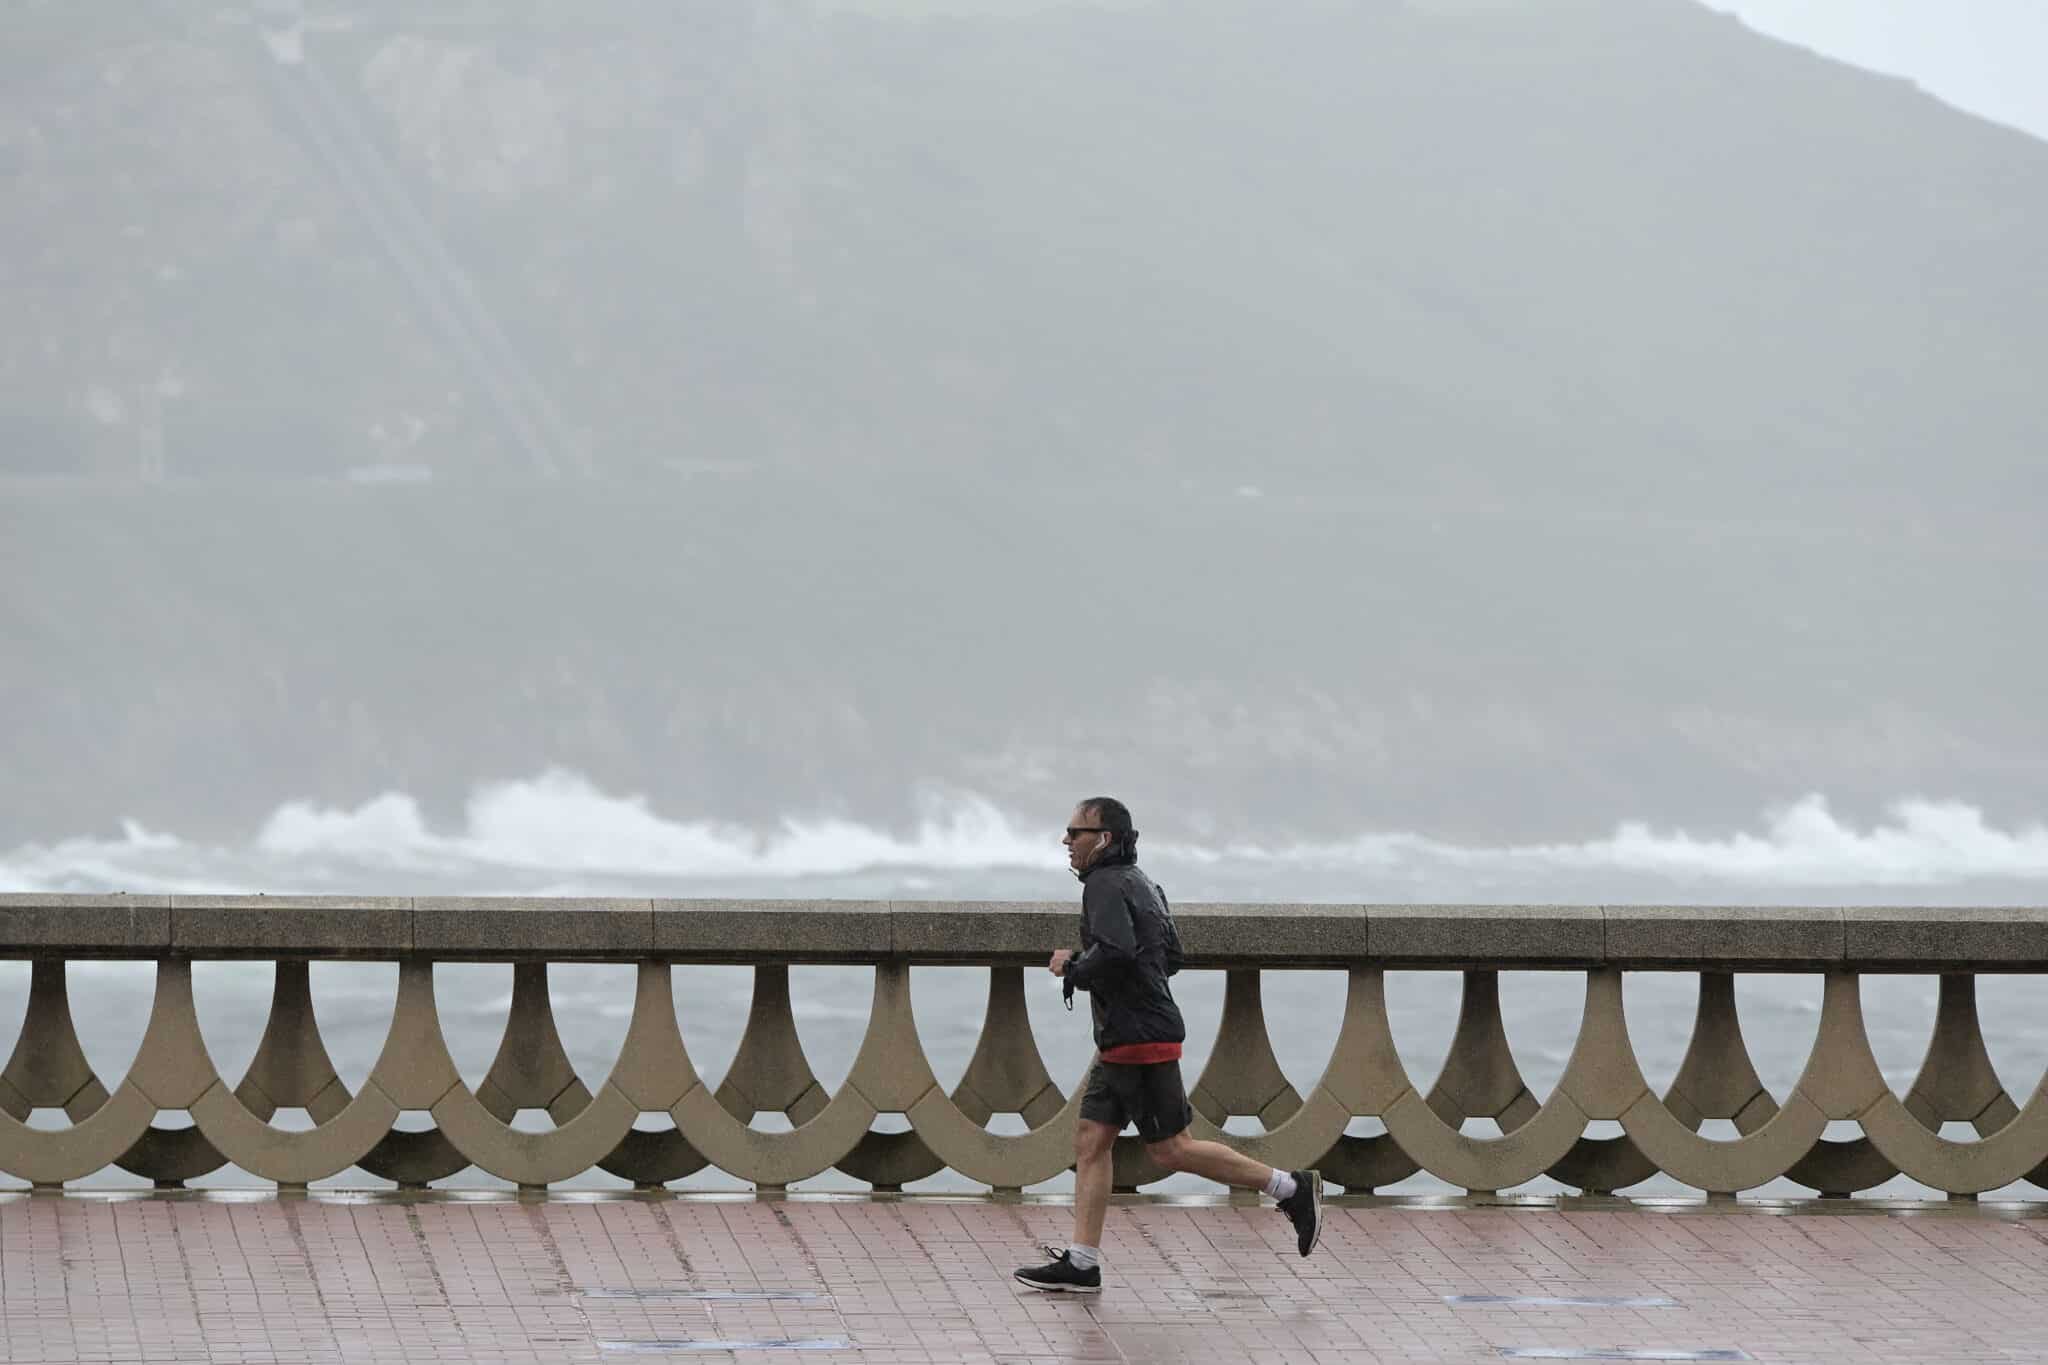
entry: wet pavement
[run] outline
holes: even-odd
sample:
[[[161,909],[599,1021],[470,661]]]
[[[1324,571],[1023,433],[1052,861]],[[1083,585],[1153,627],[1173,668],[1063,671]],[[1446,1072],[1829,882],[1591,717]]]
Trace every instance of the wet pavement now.
[[[914,1362],[1187,1361],[1333,1362],[1576,1359],[1938,1362],[2048,1359],[2048,1219],[2040,1208],[1955,1205],[1624,1205],[1619,1201],[1338,1201],[1314,1257],[1296,1257],[1291,1230],[1267,1204],[1157,1199],[1122,1202],[1109,1214],[1105,1291],[1094,1297],[1038,1295],[1012,1283],[1009,1271],[1065,1236],[1070,1210],[1059,1200],[902,1197],[431,1193],[421,1196],[316,1194],[0,1195],[0,1361],[332,1362],[693,1360]]]

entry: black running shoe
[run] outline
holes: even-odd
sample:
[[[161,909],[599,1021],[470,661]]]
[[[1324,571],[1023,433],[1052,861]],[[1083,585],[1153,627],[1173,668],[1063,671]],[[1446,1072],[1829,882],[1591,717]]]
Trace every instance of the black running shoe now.
[[[1322,1227],[1322,1178],[1317,1170],[1297,1170],[1292,1173],[1296,1186],[1295,1194],[1277,1204],[1278,1211],[1286,1215],[1296,1230],[1300,1257],[1307,1257],[1319,1243]]]
[[[1082,1269],[1073,1265],[1066,1249],[1061,1249],[1047,1265],[1018,1268],[1014,1273],[1014,1279],[1030,1288],[1052,1292],[1099,1293],[1101,1288],[1101,1272],[1099,1266]]]

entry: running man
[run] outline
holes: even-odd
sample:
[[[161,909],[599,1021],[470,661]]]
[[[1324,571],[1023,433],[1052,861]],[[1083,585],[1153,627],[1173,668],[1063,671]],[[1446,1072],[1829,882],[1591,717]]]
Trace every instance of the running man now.
[[[1296,1230],[1299,1255],[1306,1257],[1320,1240],[1323,1181],[1316,1170],[1277,1171],[1221,1143],[1192,1139],[1187,1131],[1194,1115],[1184,1089],[1179,1062],[1186,1029],[1166,979],[1181,967],[1181,946],[1164,893],[1135,865],[1137,837],[1128,809],[1115,798],[1095,797],[1078,805],[1064,834],[1071,870],[1083,884],[1080,955],[1062,947],[1051,955],[1048,970],[1064,979],[1069,1000],[1076,989],[1090,993],[1097,1057],[1086,1082],[1075,1139],[1074,1228],[1072,1242],[1045,1265],[1018,1268],[1015,1279],[1037,1290],[1092,1293],[1101,1291],[1101,1235],[1112,1184],[1112,1146],[1122,1127],[1132,1122],[1151,1159],[1167,1171],[1188,1171],[1231,1186],[1264,1190]]]

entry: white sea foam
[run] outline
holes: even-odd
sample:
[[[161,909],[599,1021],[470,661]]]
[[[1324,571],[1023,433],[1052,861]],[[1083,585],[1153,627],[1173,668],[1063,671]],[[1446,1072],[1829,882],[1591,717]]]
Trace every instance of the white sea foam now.
[[[875,893],[915,894],[922,887],[1004,894],[1019,887],[1062,894],[1057,834],[1028,827],[981,796],[962,792],[931,793],[922,820],[901,833],[838,818],[791,817],[767,834],[720,822],[673,819],[654,811],[643,797],[611,795],[574,773],[550,771],[530,779],[479,785],[457,829],[434,829],[413,797],[391,792],[342,810],[294,800],[278,808],[247,845],[206,846],[125,821],[120,837],[21,846],[0,856],[0,889],[193,892],[349,890],[562,893],[640,888],[651,894],[731,887],[762,895],[798,888],[827,893]],[[1970,882],[2048,882],[2048,829],[2036,824],[2003,829],[1962,801],[1903,800],[1867,829],[1838,817],[1818,795],[1765,815],[1761,830],[1706,835],[1630,822],[1584,842],[1491,846],[1452,843],[1413,833],[1374,832],[1351,839],[1281,847],[1151,842],[1148,866],[1171,868],[1182,899],[1255,890],[1272,895],[1451,898],[1513,888],[1575,895],[1596,881],[1604,894],[1700,883],[1763,894],[1774,888],[1935,887]]]
[[[906,837],[841,819],[786,819],[777,833],[762,838],[741,827],[667,819],[650,811],[644,797],[612,797],[577,775],[556,770],[534,779],[482,785],[469,800],[462,832],[444,836],[429,830],[414,799],[390,792],[347,812],[292,802],[272,814],[257,838],[257,849],[270,855],[359,858],[397,867],[463,863],[532,872],[639,874],[661,877],[797,877],[881,868],[999,868],[1043,864],[1052,846],[1042,837],[1027,840],[991,802],[966,794],[929,815]]]
[[[125,822],[119,839],[74,838],[0,853],[0,890],[120,890],[166,892],[333,889],[388,890],[425,878],[432,887],[572,893],[598,880],[642,879],[658,884],[707,880],[773,883],[894,868],[913,881],[917,872],[1040,868],[1059,862],[1059,847],[1043,835],[1029,839],[992,803],[968,793],[927,799],[932,811],[906,835],[838,818],[789,818],[767,835],[721,822],[674,820],[652,812],[643,796],[611,796],[576,774],[555,770],[527,780],[483,784],[470,796],[460,829],[435,830],[413,797],[392,791],[345,810],[291,800],[278,808],[245,847],[194,844]]]
[[[1991,826],[1979,808],[1957,801],[1904,800],[1889,807],[1889,821],[1861,831],[1838,820],[1821,797],[1811,795],[1772,815],[1764,835],[1737,834],[1719,839],[1699,839],[1678,830],[1664,835],[1639,822],[1624,823],[1609,839],[1541,851],[1562,863],[1601,864],[1625,870],[1668,872],[1799,885],[1849,881],[1882,884],[1928,884],[1976,878],[2023,879],[2048,878],[2048,829],[2037,823],[2008,831]]]
[[[1503,871],[1544,869],[1619,872],[1779,886],[1842,885],[1928,885],[1979,879],[2048,879],[2048,829],[2036,823],[2008,831],[1991,826],[1980,809],[1962,802],[1909,799],[1891,804],[1887,820],[1862,830],[1834,815],[1823,796],[1810,795],[1766,815],[1764,833],[1738,832],[1719,837],[1697,836],[1682,830],[1662,832],[1641,821],[1623,822],[1611,835],[1582,842],[1489,847],[1446,843],[1413,834],[1373,834],[1349,841],[1273,850],[1248,845],[1198,853],[1201,861],[1276,860],[1305,864],[1390,869],[1414,863]]]

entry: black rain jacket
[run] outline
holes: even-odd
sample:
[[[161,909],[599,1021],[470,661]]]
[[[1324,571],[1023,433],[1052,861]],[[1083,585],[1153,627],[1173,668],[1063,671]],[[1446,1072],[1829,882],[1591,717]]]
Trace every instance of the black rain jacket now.
[[[1064,978],[1069,988],[1089,991],[1097,1050],[1126,1044],[1185,1041],[1185,1024],[1166,982],[1183,964],[1182,948],[1165,893],[1127,855],[1094,865],[1082,874],[1081,952],[1068,962]]]

